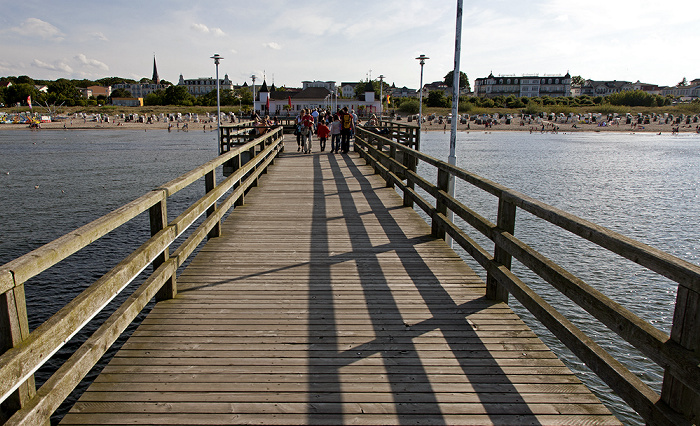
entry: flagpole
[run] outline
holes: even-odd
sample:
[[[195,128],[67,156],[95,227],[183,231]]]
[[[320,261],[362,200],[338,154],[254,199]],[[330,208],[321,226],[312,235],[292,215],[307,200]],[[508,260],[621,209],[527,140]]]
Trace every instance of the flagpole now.
[[[456,138],[458,123],[458,116],[460,76],[461,37],[462,29],[463,0],[457,0],[456,25],[455,49],[453,79],[452,113],[451,125],[450,146],[450,151],[447,162],[451,165],[456,165]],[[455,180],[454,175],[450,175],[448,183],[448,194],[454,198],[455,193]],[[454,212],[448,210],[447,214],[447,218],[451,223],[454,219]],[[446,242],[452,247],[453,242],[452,238],[447,235]]]

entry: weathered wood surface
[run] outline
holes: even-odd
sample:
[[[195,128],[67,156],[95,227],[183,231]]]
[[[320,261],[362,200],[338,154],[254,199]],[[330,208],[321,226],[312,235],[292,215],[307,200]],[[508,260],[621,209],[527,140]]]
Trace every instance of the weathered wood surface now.
[[[221,226],[222,237],[211,239],[178,279],[178,296],[159,303],[63,420],[63,424],[565,424],[615,424],[619,423],[506,305],[484,299],[485,285],[443,241],[430,237],[431,229],[355,155],[297,154],[294,142],[288,142],[286,152],[260,183]]]

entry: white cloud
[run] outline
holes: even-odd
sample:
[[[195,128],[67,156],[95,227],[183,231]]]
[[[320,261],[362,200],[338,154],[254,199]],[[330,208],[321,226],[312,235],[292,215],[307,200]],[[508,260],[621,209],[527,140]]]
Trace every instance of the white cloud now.
[[[18,26],[10,29],[10,31],[26,37],[37,37],[47,40],[63,41],[65,35],[56,27],[49,23],[36,18],[28,18]]]
[[[205,25],[203,24],[193,23],[190,28],[198,32],[207,33],[209,32],[209,28]]]
[[[189,27],[195,31],[205,34],[213,34],[214,36],[221,37],[226,35],[224,31],[219,28],[210,28],[207,26],[203,24],[199,23],[194,23]]]
[[[281,47],[278,43],[274,42],[270,42],[266,43],[263,43],[263,46],[270,49],[276,50],[280,50],[281,48]]]
[[[90,34],[90,37],[95,38],[101,41],[105,41],[106,42],[110,40],[101,32],[95,32]]]
[[[59,71],[68,73],[72,73],[73,69],[67,64],[63,61],[59,61],[53,64],[46,63],[38,59],[34,59],[31,64],[34,68],[35,67],[52,71]]]
[[[109,67],[104,63],[95,59],[90,59],[88,58],[83,54],[82,53],[75,56],[75,59],[79,61],[81,64],[86,65],[100,69],[105,71],[109,70]]]

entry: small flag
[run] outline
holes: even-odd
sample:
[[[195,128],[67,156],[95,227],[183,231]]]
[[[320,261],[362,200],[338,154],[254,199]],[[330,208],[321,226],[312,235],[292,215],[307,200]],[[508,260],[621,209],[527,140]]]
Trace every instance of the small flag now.
[[[269,111],[270,106],[269,97],[267,97],[266,104],[266,109]]]
[[[31,96],[30,94],[27,98],[27,103],[30,109],[32,109]]]
[[[288,104],[291,110],[292,105],[291,96],[288,96]]]
[[[391,104],[390,100],[390,96],[391,95],[387,94],[387,105],[390,105]]]

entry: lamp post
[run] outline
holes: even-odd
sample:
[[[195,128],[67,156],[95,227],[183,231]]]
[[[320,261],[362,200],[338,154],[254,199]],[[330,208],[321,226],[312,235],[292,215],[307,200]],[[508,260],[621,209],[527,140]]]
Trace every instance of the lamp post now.
[[[382,75],[381,74],[378,78],[380,82],[380,104],[379,117],[380,121],[382,119],[383,105],[383,79],[386,77]]]
[[[425,63],[425,60],[430,59],[427,57],[423,54],[422,53],[419,57],[415,58],[415,59],[419,60],[421,68],[420,80],[419,97],[419,128],[422,129],[422,109],[423,75],[423,67]]]
[[[219,151],[221,155],[221,139],[220,120],[221,116],[220,109],[220,86],[218,68],[219,68],[220,60],[225,59],[218,54],[214,54],[210,59],[214,59],[216,70],[216,79],[217,101],[217,131],[218,133]]]
[[[252,78],[253,86],[253,111],[254,115],[256,113],[255,106],[255,97],[256,99],[255,84],[256,77],[254,74],[250,77]]]
[[[461,50],[462,28],[463,0],[457,0],[456,22],[455,45],[453,80],[452,119],[451,126],[450,147],[448,159],[448,164],[452,165],[456,165],[456,135],[458,127],[459,112],[458,107],[459,103],[460,81],[460,68]],[[448,183],[448,194],[454,197],[455,193],[455,176],[450,173]],[[449,209],[446,216],[451,223],[454,219],[454,213]],[[446,236],[446,241],[452,248],[453,242],[452,237]]]

